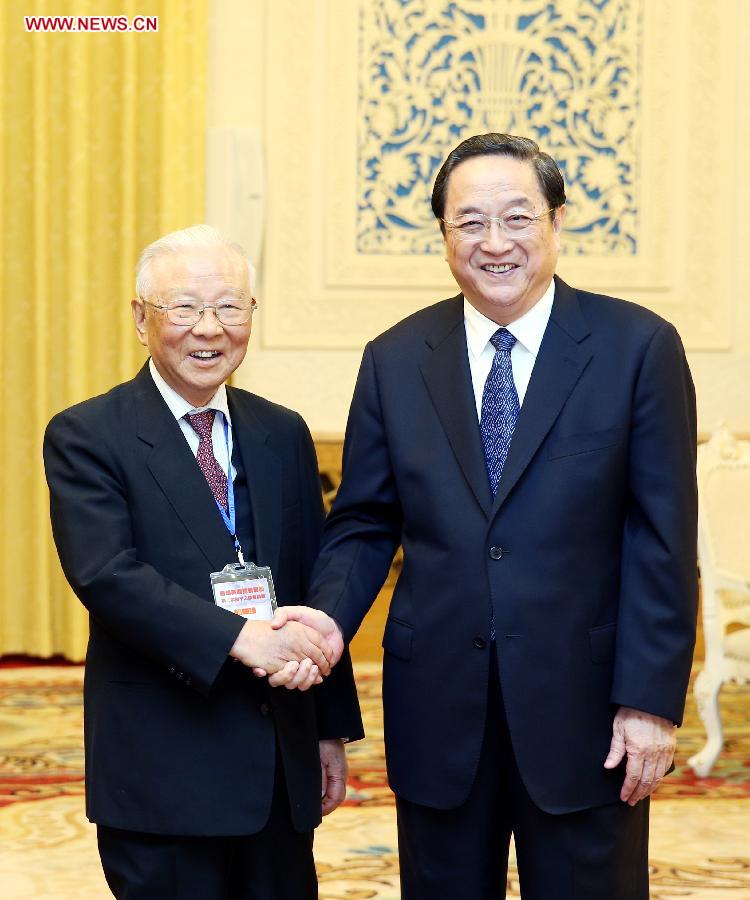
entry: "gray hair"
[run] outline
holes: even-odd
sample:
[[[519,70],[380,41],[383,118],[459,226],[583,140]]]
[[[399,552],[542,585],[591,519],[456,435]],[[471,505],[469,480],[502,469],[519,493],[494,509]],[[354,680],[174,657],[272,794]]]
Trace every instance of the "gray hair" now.
[[[227,239],[215,227],[204,224],[197,224],[184,229],[168,233],[150,244],[142,251],[136,265],[136,288],[137,296],[142,299],[148,296],[151,291],[151,268],[155,258],[168,253],[184,253],[192,249],[222,248],[231,250],[247,264],[248,278],[251,294],[255,291],[256,269],[240,245]]]

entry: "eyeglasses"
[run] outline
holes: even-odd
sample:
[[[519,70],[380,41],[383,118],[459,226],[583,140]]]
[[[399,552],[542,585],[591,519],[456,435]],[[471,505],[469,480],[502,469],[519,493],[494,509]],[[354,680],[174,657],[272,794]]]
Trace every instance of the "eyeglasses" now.
[[[453,220],[440,219],[443,223],[458,240],[465,241],[479,241],[488,236],[493,222],[498,224],[501,234],[511,238],[522,238],[534,234],[540,221],[551,212],[555,212],[553,207],[534,216],[525,211],[515,211],[509,212],[499,217],[492,217],[477,213],[469,213],[458,216]]]
[[[143,301],[148,305],[165,313],[169,321],[175,325],[188,327],[195,326],[200,320],[206,309],[213,309],[217,319],[222,325],[231,326],[244,324],[249,321],[258,304],[254,298],[248,298],[242,295],[224,297],[214,304],[205,304],[190,296],[183,296],[170,300],[164,304],[158,304],[148,301]]]

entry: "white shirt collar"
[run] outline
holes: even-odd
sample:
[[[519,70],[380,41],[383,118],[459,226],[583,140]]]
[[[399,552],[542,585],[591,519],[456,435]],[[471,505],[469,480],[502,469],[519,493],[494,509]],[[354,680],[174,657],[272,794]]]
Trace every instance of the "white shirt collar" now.
[[[149,359],[149,370],[156,386],[173,415],[179,421],[188,413],[193,413],[203,411],[207,409],[213,409],[222,412],[227,422],[231,424],[228,407],[226,388],[225,384],[220,385],[215,394],[205,406],[195,407],[174,390],[163,378],[154,365],[153,359]]]
[[[535,357],[538,353],[550,316],[554,299],[555,283],[553,279],[542,297],[520,318],[506,326],[521,345]],[[499,327],[498,323],[486,317],[464,297],[464,315],[468,347],[473,356],[477,358],[482,354],[491,337]]]

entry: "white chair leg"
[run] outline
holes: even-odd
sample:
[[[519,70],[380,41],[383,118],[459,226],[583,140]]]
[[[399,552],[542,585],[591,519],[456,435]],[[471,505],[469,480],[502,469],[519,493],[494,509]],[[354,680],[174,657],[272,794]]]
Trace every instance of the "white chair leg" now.
[[[719,712],[718,697],[722,682],[720,674],[705,669],[699,673],[694,686],[694,694],[697,704],[699,713],[705,727],[707,735],[707,740],[703,748],[697,753],[688,759],[688,763],[699,777],[704,777],[708,776],[718,757],[723,747],[723,731]]]

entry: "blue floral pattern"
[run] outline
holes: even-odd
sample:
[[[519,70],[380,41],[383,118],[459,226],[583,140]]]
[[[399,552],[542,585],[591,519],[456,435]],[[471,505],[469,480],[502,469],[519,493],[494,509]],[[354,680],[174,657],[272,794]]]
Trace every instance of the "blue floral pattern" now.
[[[556,158],[565,176],[568,202],[563,253],[588,256],[629,256],[637,253],[639,224],[636,189],[639,148],[637,129],[640,71],[639,47],[643,0],[378,0],[361,0],[359,15],[359,87],[357,252],[367,254],[441,254],[441,239],[428,203],[434,178],[448,151],[468,135],[489,131],[502,131],[530,136]]]

